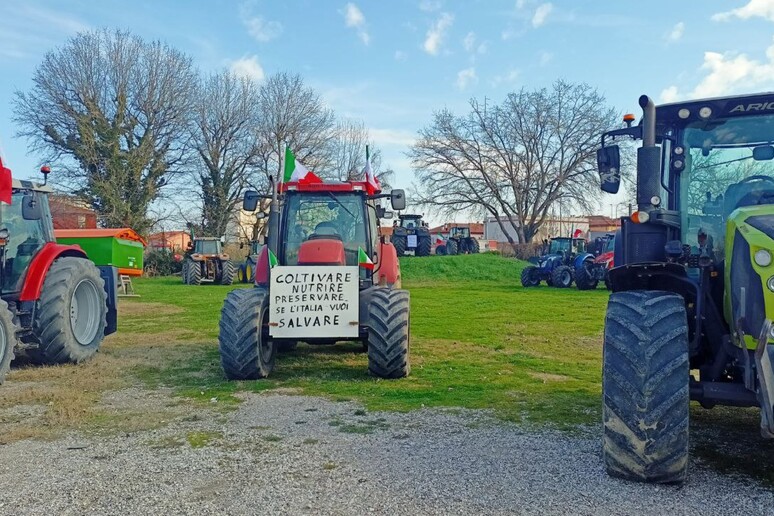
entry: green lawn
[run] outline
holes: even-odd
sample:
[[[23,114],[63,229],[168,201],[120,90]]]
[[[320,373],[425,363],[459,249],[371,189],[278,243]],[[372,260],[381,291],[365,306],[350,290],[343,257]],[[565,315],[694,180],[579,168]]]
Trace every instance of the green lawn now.
[[[185,342],[186,356],[135,367],[135,374],[148,384],[170,386],[180,394],[209,400],[214,397],[227,401],[235,390],[261,390],[281,387],[298,389],[304,393],[360,401],[371,409],[407,410],[435,406],[493,409],[504,419],[528,423],[550,424],[563,428],[600,420],[600,387],[601,331],[607,293],[604,289],[588,292],[547,288],[522,289],[518,279],[523,263],[489,254],[470,256],[406,258],[401,261],[404,285],[411,293],[412,376],[395,382],[375,379],[366,374],[367,359],[356,344],[325,347],[299,346],[296,352],[280,355],[271,379],[252,382],[226,382],[220,369],[216,340],[220,306],[228,288],[217,286],[186,286],[174,278],[135,280],[135,289],[143,297],[121,303],[138,303],[122,315],[119,330],[124,348],[128,334],[141,343],[144,335],[168,335],[171,340]],[[142,305],[158,307],[154,310],[141,310]],[[111,353],[110,342],[104,352]]]

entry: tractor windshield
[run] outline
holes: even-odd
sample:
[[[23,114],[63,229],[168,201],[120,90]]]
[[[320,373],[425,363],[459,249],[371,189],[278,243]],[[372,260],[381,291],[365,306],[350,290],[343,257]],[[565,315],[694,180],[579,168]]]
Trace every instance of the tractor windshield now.
[[[195,247],[195,253],[209,255],[216,255],[220,254],[220,242],[216,240],[197,240]]]
[[[409,229],[414,229],[418,227],[419,227],[419,220],[415,218],[403,218],[400,223],[401,227],[403,227]]]
[[[4,249],[4,257],[5,266],[2,272],[2,293],[18,291],[21,287],[21,281],[34,256],[46,242],[54,240],[50,230],[50,215],[47,202],[38,195],[31,192],[15,192],[12,196],[12,202],[9,206],[0,202],[0,229],[7,229],[9,234],[7,244]],[[34,194],[42,209],[40,220],[25,220],[22,214],[22,203],[28,201]]]
[[[685,167],[681,174],[680,209],[682,213],[682,241],[692,246],[705,246],[713,256],[724,256],[725,223],[730,214],[738,207],[760,204],[774,204],[774,147],[770,146],[774,139],[774,115],[754,116],[698,122],[688,125],[684,131],[683,140],[685,147]]]
[[[297,265],[300,244],[314,235],[328,235],[336,239],[340,238],[344,245],[347,265],[358,265],[358,249],[362,247],[365,252],[370,253],[370,246],[368,242],[368,223],[364,214],[365,201],[360,193],[303,193],[289,194],[285,211],[285,229],[287,236],[285,240],[284,251],[285,265]]]
[[[549,250],[549,254],[557,254],[561,252],[569,252],[571,249],[571,240],[568,238],[555,238],[551,240]]]

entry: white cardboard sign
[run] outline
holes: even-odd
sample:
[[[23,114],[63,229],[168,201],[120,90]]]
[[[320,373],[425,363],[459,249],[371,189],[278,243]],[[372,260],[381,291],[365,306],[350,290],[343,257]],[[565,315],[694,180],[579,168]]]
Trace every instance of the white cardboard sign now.
[[[271,269],[270,298],[269,306],[270,316],[270,335],[274,337],[289,338],[349,338],[358,336],[359,326],[359,271],[357,266],[276,266]]]
[[[416,248],[417,246],[417,235],[407,235],[407,247],[412,248]]]

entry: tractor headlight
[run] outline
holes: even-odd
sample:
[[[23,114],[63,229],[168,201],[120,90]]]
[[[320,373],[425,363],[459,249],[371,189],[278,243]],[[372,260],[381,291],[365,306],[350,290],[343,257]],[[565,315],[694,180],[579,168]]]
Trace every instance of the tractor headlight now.
[[[763,267],[769,266],[772,262],[772,258],[771,254],[768,250],[764,249],[759,249],[761,250],[756,251],[754,255],[754,261],[758,266]]]
[[[767,282],[767,286],[773,293],[774,291],[774,276],[773,276],[769,278]]]

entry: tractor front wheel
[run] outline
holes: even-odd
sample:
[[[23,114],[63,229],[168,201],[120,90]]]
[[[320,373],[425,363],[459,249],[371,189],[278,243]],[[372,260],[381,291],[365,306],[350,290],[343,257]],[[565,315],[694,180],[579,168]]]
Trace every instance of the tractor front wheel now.
[[[253,380],[267,377],[273,369],[275,361],[275,344],[264,330],[268,328],[269,316],[269,293],[263,289],[249,288],[232,290],[226,297],[221,313],[218,338],[221,363],[226,377],[230,380]]]
[[[551,278],[552,282],[552,286],[559,288],[568,288],[572,285],[573,279],[573,272],[570,266],[558,266],[552,273]]]
[[[33,325],[33,333],[39,345],[37,357],[43,364],[79,363],[92,357],[97,351],[103,339],[106,325],[107,299],[103,280],[97,267],[89,259],[74,257],[63,257],[54,261],[47,273],[37,305]]]
[[[665,483],[681,483],[685,478],[688,465],[689,445],[689,367],[687,318],[684,299],[676,294],[660,291],[631,291],[614,293],[610,296],[605,323],[603,357],[603,458],[608,474],[633,481]]]
[[[523,287],[534,287],[540,285],[540,279],[537,267],[533,266],[527,266],[522,270],[520,279]]]
[[[459,250],[459,247],[457,241],[451,239],[447,241],[446,246],[446,251],[448,255],[454,255],[458,254]]]
[[[436,248],[436,252],[435,250],[436,255],[443,256],[447,255],[447,250],[446,245],[438,245]]]
[[[592,275],[593,261],[590,259],[586,259],[578,270],[577,268],[575,278],[576,286],[578,290],[589,290],[596,289],[598,285],[598,280],[594,279]]]
[[[10,369],[10,365],[14,357],[14,351],[19,342],[17,336],[18,324],[13,314],[5,301],[0,300],[0,384],[3,383],[6,375]]]
[[[410,371],[409,355],[410,341],[410,299],[409,292],[405,290],[381,288],[375,292],[369,306],[370,327],[368,333],[368,370],[371,375],[388,379],[400,378],[408,376]]]

